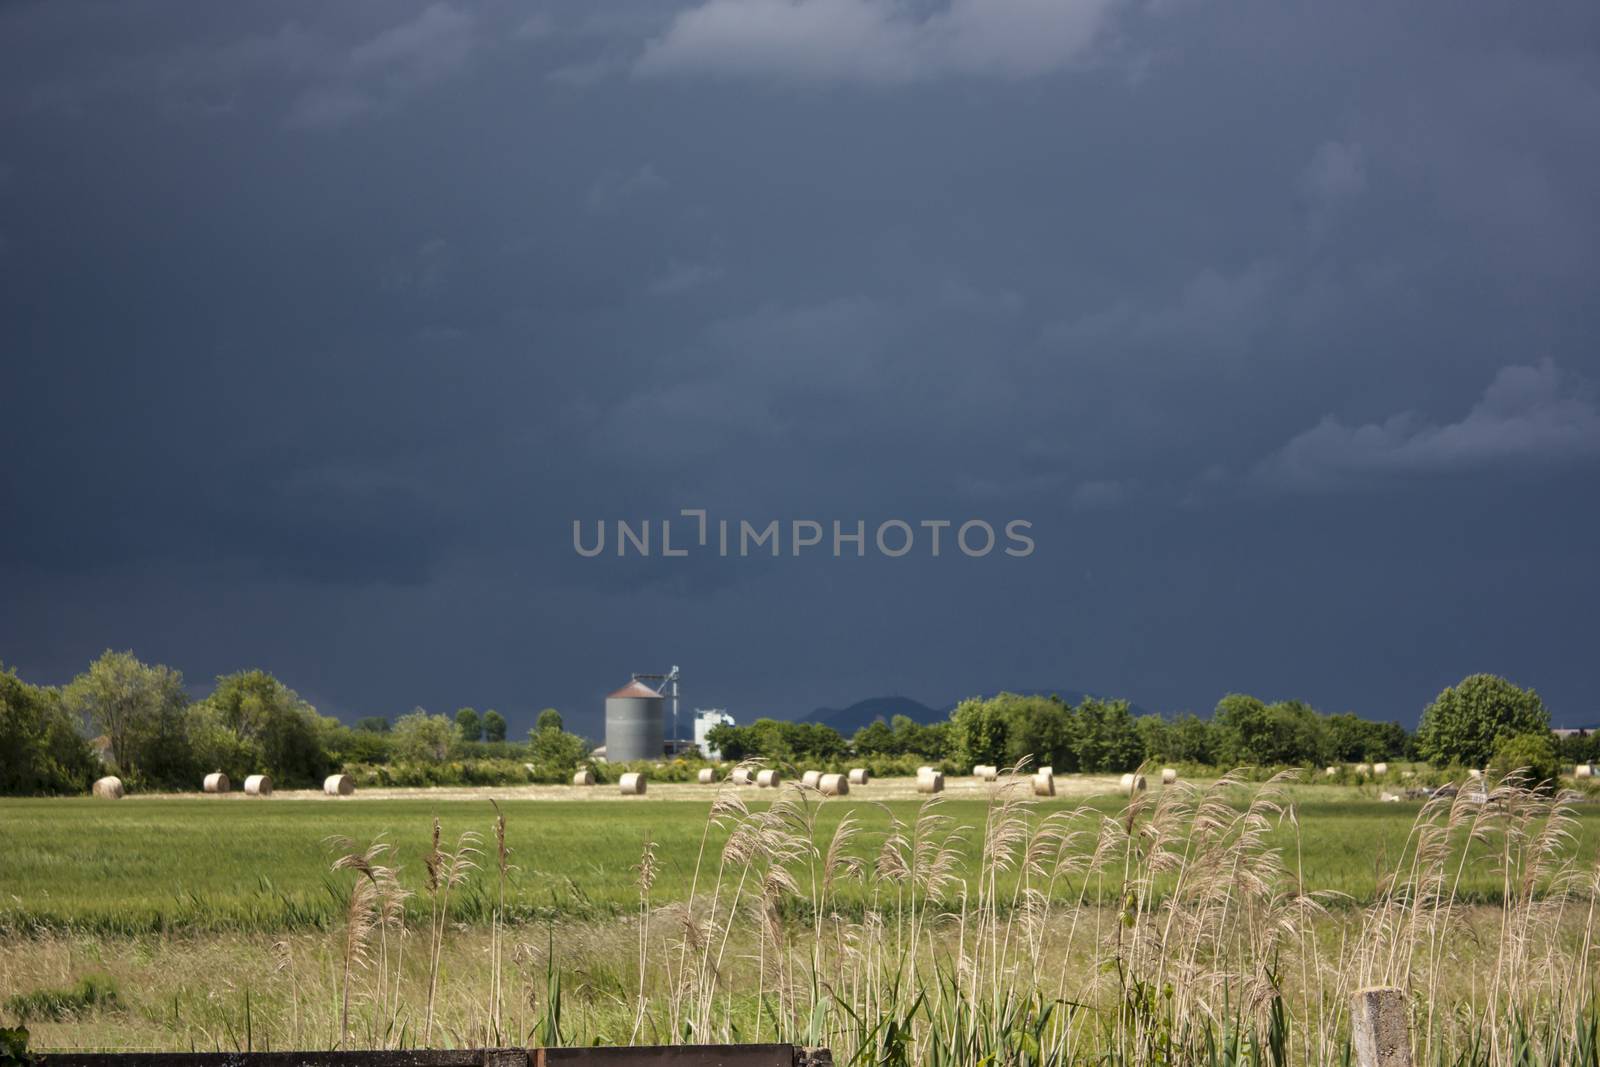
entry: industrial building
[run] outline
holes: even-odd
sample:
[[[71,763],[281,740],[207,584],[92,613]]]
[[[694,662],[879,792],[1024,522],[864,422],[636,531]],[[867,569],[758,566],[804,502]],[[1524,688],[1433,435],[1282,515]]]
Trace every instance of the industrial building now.
[[[634,673],[629,683],[609,694],[605,701],[605,745],[595,753],[612,762],[661,759],[665,756],[700,753],[716,759],[718,755],[708,749],[706,734],[719,724],[733,725],[735,720],[722,709],[696,709],[691,739],[683,737],[679,729],[679,667],[673,666],[667,673]],[[671,725],[668,729],[666,703],[671,700]]]
[[[723,709],[696,709],[694,724],[694,743],[699,752],[707,758],[715,760],[722,758],[720,752],[710,745],[707,736],[711,729],[719,725],[735,725],[735,719]]]
[[[606,758],[613,762],[660,759],[665,751],[665,715],[663,694],[635,678],[631,682],[608,695],[605,702],[605,740]]]

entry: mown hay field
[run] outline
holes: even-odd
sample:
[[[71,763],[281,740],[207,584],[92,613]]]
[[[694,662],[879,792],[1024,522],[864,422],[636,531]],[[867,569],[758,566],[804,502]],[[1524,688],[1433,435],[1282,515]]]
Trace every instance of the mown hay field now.
[[[633,872],[646,841],[654,842],[660,868],[653,895],[663,902],[686,897],[715,791],[712,787],[654,785],[645,798],[613,798],[611,790],[538,787],[536,799],[517,789],[395,790],[338,800],[310,794],[133,797],[117,802],[77,799],[0,799],[5,861],[0,881],[0,936],[49,930],[127,934],[167,932],[267,932],[326,927],[343,913],[343,889],[329,876],[329,837],[366,843],[381,838],[392,845],[403,885],[419,888],[433,820],[439,818],[447,839],[468,830],[487,835],[495,814],[489,799],[499,802],[518,869],[510,880],[508,911],[518,921],[592,919],[633,912],[638,904]],[[1319,785],[1293,788],[1301,863],[1309,890],[1329,891],[1358,904],[1371,900],[1380,876],[1403,852],[1420,803],[1379,803],[1375,790]],[[828,835],[847,812],[861,824],[852,848],[870,859],[895,819],[909,823],[921,806],[909,781],[889,780],[819,805],[817,830]],[[957,825],[972,828],[959,842],[963,878],[976,874],[987,803],[985,790],[968,781],[954,784],[941,809]],[[1034,805],[1041,815],[1085,806],[1110,815],[1125,804],[1104,780],[1063,778],[1065,795]],[[1488,864],[1472,864],[1463,873],[1458,896],[1467,901],[1494,900],[1502,881]],[[1600,805],[1579,805],[1575,852],[1588,865],[1600,850]],[[455,921],[488,923],[491,908],[482,884],[471,883],[452,905]],[[741,794],[755,808],[770,802],[773,793],[751,788]],[[724,832],[712,827],[705,846],[720,849]],[[1275,843],[1290,845],[1289,828],[1275,828]]]

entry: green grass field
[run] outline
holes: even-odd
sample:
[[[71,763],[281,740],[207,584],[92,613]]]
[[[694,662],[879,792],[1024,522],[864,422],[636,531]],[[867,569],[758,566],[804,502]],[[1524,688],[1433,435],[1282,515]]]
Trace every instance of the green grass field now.
[[[831,1046],[841,1062],[896,1064],[1190,1062],[1233,1039],[1293,1043],[1292,1063],[1348,1063],[1349,991],[1379,982],[1411,989],[1429,1064],[1595,1063],[1599,901],[1600,810],[1509,786],[1493,802],[1429,808],[1427,864],[1410,862],[1418,803],[1381,803],[1370,785],[1237,786],[1217,795],[1202,781],[1152,792],[1131,813],[1101,780],[1069,777],[1058,787],[1076,796],[1025,802],[990,822],[992,793],[969,780],[926,807],[902,779],[820,803],[811,792],[746,790],[731,867],[719,872],[725,830],[708,824],[714,792],[667,786],[640,800],[562,789],[365,792],[346,801],[302,795],[0,801],[0,1024],[27,1022],[38,1047],[261,1049],[786,1040]],[[449,920],[435,921],[422,883],[436,817],[447,849],[467,829],[484,836],[483,867],[451,894]],[[393,846],[370,877],[330,869],[332,836]],[[500,795],[512,856],[502,923],[489,797]],[[1152,1058],[1152,1035],[1183,1033],[1186,1052]],[[860,830],[841,860],[828,846],[846,815]],[[651,847],[648,907],[640,907],[638,870],[647,840]],[[925,837],[886,850],[887,836],[914,823]],[[1011,891],[1023,863],[1035,864],[1028,895]],[[1018,1042],[1050,1051],[1021,1060]]]
[[[428,794],[337,803],[296,799],[137,798],[113,805],[88,799],[0,800],[0,830],[5,856],[0,868],[0,932],[11,935],[44,929],[136,934],[166,931],[270,931],[325,927],[337,919],[345,891],[330,877],[327,838],[339,834],[364,845],[381,836],[392,845],[406,885],[420,887],[433,817],[441,819],[447,843],[467,829],[491,839],[493,812],[486,799],[432,799]],[[709,801],[621,803],[508,800],[503,803],[516,870],[511,877],[512,915],[524,921],[601,918],[635,909],[634,870],[646,839],[655,842],[661,867],[653,894],[658,902],[686,897],[709,810]],[[1418,804],[1381,804],[1350,789],[1317,786],[1295,789],[1299,842],[1288,824],[1273,832],[1292,866],[1299,859],[1309,888],[1337,891],[1360,903],[1372,899],[1379,870],[1392,868],[1407,839]],[[914,820],[917,802],[844,799],[822,803],[815,837],[823,849],[841,814],[852,811],[864,827],[854,852],[873,857],[892,819]],[[947,800],[942,813],[970,829],[964,851],[969,873],[974,867],[986,807],[980,800]],[[478,877],[456,898],[455,917],[464,922],[488,922],[488,878]],[[1501,883],[1490,862],[1471,864],[1462,893],[1469,899],[1493,899]],[[1600,849],[1600,810],[1580,809],[1577,853],[1588,864]],[[1092,802],[1095,811],[1114,816],[1122,803],[1105,797]],[[707,863],[713,866],[723,837],[712,831]],[[1041,803],[1038,813],[1075,806],[1077,800]]]

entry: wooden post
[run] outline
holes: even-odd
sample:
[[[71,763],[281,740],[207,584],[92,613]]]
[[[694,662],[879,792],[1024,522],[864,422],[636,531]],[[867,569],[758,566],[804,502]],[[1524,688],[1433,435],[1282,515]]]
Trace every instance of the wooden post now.
[[[1372,987],[1356,991],[1351,999],[1353,1044],[1358,1067],[1413,1067],[1408,1009],[1404,990],[1391,987]]]

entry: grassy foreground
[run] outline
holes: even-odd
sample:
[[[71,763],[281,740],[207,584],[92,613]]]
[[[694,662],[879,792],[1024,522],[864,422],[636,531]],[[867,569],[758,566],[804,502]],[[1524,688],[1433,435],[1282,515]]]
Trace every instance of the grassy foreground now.
[[[279,800],[259,805],[152,799],[113,805],[14,802],[1,807],[18,861],[6,872],[7,932],[0,936],[0,1014],[27,1020],[39,1046],[252,1048],[783,1040],[831,1046],[839,1062],[885,1064],[1347,1064],[1350,992],[1365,985],[1397,985],[1410,995],[1420,1064],[1600,1064],[1600,1014],[1596,1014],[1597,826],[1588,806],[1500,783],[1485,797],[1400,805],[1277,782],[1179,785],[1133,800],[1035,801],[1026,789],[1002,785],[984,801],[822,800],[809,791],[719,792],[715,803],[504,803],[502,824],[484,801],[421,797],[352,803]]]

